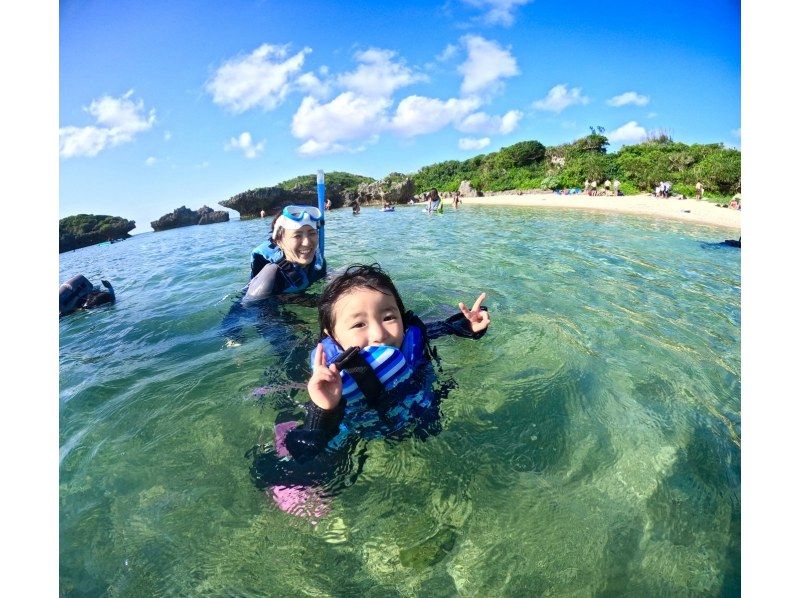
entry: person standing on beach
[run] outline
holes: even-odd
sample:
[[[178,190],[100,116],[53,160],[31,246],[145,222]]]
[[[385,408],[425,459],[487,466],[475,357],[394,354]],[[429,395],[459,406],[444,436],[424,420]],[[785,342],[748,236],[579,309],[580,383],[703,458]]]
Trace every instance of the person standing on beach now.
[[[597,181],[592,179],[591,184],[591,188],[590,195],[595,196],[597,193]]]
[[[615,178],[613,182],[613,187],[614,193],[613,193],[615,197],[619,195],[620,180],[619,182],[619,180]]]
[[[704,191],[702,183],[698,180],[695,186],[696,192],[696,199],[698,200],[702,199],[703,195],[703,191]]]
[[[610,195],[610,188],[611,184],[610,180],[606,179],[604,183],[604,192],[606,196]]]
[[[584,193],[589,194],[589,186],[590,184],[588,179],[587,178],[584,182]]]

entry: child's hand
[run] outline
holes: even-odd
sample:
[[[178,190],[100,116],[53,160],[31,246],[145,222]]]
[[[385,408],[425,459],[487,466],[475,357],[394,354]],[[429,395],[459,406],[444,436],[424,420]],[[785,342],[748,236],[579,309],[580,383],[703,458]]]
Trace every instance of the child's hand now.
[[[460,301],[458,305],[463,315],[469,321],[473,333],[477,333],[487,329],[490,323],[489,312],[480,309],[483,301],[486,297],[486,293],[481,293],[475,302],[471,310],[467,310],[465,304]]]
[[[311,400],[319,407],[323,409],[329,410],[334,408],[338,405],[342,395],[342,381],[335,363],[327,367],[326,358],[321,342],[317,347],[312,375],[307,386]]]

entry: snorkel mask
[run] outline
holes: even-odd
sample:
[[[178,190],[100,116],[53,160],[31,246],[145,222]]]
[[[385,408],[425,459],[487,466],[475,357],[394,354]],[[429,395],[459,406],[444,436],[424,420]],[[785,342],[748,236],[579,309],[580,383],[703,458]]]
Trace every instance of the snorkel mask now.
[[[275,234],[279,227],[285,230],[297,230],[304,226],[309,226],[317,230],[319,230],[324,221],[322,213],[319,208],[307,205],[290,205],[283,208],[280,215],[276,220],[270,233],[270,237],[274,244],[277,240]],[[322,270],[324,260],[320,245],[318,245],[316,253],[315,264],[315,270]]]
[[[275,222],[274,226],[271,232],[271,238],[275,240],[275,233],[280,226],[286,230],[296,230],[304,226],[309,226],[316,229],[320,228],[318,224],[322,217],[320,210],[316,207],[304,205],[290,205],[283,208],[281,214]]]

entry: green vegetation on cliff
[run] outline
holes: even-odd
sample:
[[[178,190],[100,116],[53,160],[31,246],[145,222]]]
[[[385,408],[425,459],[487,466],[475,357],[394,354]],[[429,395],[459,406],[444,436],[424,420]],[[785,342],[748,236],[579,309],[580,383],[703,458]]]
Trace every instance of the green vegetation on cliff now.
[[[107,241],[130,237],[129,232],[135,228],[135,222],[117,216],[82,214],[59,219],[59,253]]]
[[[347,191],[355,191],[360,183],[372,183],[375,179],[372,178],[339,171],[333,171],[325,174],[325,179],[326,187],[336,187],[340,192]],[[316,174],[303,175],[278,183],[276,186],[286,190],[291,190],[298,186],[303,187],[311,187],[316,191]]]
[[[616,153],[607,153],[609,142],[602,127],[590,127],[590,134],[568,143],[547,147],[535,140],[522,141],[488,154],[481,154],[465,160],[449,160],[425,166],[410,174],[391,172],[379,182],[384,193],[396,184],[410,178],[414,188],[404,191],[419,194],[435,187],[442,192],[453,192],[465,180],[480,192],[492,192],[542,189],[583,188],[585,180],[596,180],[601,188],[605,180],[620,179],[622,192],[627,195],[652,191],[660,181],[671,181],[673,192],[693,197],[697,181],[703,184],[706,198],[730,196],[741,190],[741,151],[718,144],[687,144],[673,141],[667,134],[656,135],[637,145],[624,146]],[[316,203],[316,174],[306,174],[281,182],[274,186],[248,190],[220,203],[224,206],[239,211],[243,218],[257,217],[262,209],[272,214],[276,207],[286,203]],[[374,178],[338,171],[326,173],[327,197],[335,208],[347,205],[357,197],[359,184],[376,182]]]
[[[523,189],[550,189],[582,187],[585,180],[619,179],[626,194],[651,191],[660,181],[671,181],[675,192],[693,196],[695,183],[700,180],[709,196],[732,195],[741,189],[741,154],[739,150],[725,148],[722,144],[687,144],[676,142],[664,134],[636,145],[622,147],[618,153],[607,154],[608,139],[602,133],[600,126],[589,135],[573,142],[545,148],[539,141],[523,141],[488,154],[482,154],[463,161],[451,160],[426,166],[410,175],[418,192],[435,187],[441,191],[455,191],[462,180],[468,180],[473,187],[484,192]]]

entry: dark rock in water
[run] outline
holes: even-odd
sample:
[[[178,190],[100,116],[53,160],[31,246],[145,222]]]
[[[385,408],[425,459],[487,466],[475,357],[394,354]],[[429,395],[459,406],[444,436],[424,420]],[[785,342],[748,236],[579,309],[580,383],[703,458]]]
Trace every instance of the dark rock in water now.
[[[457,535],[451,528],[443,528],[431,537],[417,545],[409,548],[400,550],[399,556],[401,564],[406,567],[421,568],[432,566],[442,560],[454,548]]]
[[[155,232],[176,228],[200,224],[209,224],[229,221],[229,213],[225,211],[216,211],[206,206],[195,211],[182,206],[169,214],[163,216],[157,220],[150,223]]]
[[[263,187],[240,193],[218,203],[222,206],[239,212],[242,219],[259,218],[262,210],[271,216],[277,213],[281,206],[292,204],[318,205],[316,174],[300,176],[272,187]],[[352,205],[357,197],[356,187],[363,182],[371,182],[372,178],[341,172],[326,173],[326,200],[331,201],[331,208],[339,208]]]
[[[218,223],[229,221],[229,214],[227,211],[217,210],[213,210],[207,206],[203,206],[197,211],[200,216],[198,223],[200,225]]]
[[[737,240],[729,239],[724,241],[724,244],[727,245],[735,247],[741,248],[741,237]]]
[[[262,210],[272,215],[280,206],[294,203],[310,205],[317,205],[317,197],[316,188],[311,186],[297,187],[289,190],[277,187],[268,187],[251,190],[238,194],[226,200],[219,202],[222,206],[239,212],[242,219],[259,217]],[[326,193],[330,199],[331,193]]]
[[[104,215],[78,214],[80,215],[70,216],[60,219],[59,224],[59,253],[114,240],[121,240],[130,238],[129,232],[136,227],[136,222],[119,217]]]

